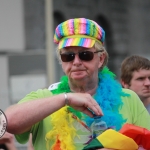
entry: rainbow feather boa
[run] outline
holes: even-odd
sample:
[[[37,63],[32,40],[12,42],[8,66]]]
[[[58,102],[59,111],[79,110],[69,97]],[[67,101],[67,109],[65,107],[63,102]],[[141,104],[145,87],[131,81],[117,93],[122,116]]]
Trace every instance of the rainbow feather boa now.
[[[107,124],[108,127],[114,127],[118,131],[122,126],[122,125],[125,121],[119,113],[119,107],[123,105],[123,104],[121,100],[121,96],[128,96],[128,94],[122,92],[122,89],[120,84],[115,80],[114,81],[115,75],[106,67],[104,67],[104,69],[98,73],[98,77],[100,82],[99,81],[98,86],[95,96],[94,94],[94,98],[98,103],[103,111],[104,115],[102,118]],[[73,140],[76,135],[76,130],[72,125],[74,121],[76,121],[74,118],[73,120],[72,113],[80,119],[84,118],[84,122],[89,126],[90,126],[94,119],[89,117],[86,115],[82,113],[77,111],[70,107],[65,107],[51,115],[51,121],[50,121],[53,126],[53,129],[47,133],[46,137],[47,145],[48,148],[48,142],[53,139],[54,143],[51,149],[54,150],[69,150],[67,149],[75,150],[75,148]],[[52,91],[53,95],[58,94],[66,92],[66,93],[71,92],[69,86],[68,81],[68,77],[64,75],[61,79],[61,83],[59,85],[57,89]],[[59,117],[62,116],[64,117]]]

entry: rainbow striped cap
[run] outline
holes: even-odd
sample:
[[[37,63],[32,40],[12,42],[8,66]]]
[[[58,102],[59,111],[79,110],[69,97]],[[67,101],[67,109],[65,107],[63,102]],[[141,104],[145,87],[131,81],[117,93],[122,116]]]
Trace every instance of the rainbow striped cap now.
[[[93,47],[93,46],[95,43],[95,41],[100,42],[98,43],[103,44],[105,39],[105,32],[102,27],[98,25],[95,21],[84,18],[77,18],[73,19],[70,19],[58,25],[55,30],[54,39],[54,43],[58,44],[58,48],[60,49],[65,47],[74,46],[79,46],[89,48]]]

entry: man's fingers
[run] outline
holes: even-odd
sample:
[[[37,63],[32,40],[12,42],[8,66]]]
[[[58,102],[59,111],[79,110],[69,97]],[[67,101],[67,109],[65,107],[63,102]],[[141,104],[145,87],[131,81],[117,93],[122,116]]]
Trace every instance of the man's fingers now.
[[[91,110],[94,114],[99,115],[103,115],[103,113],[100,107],[96,101],[92,98],[91,100],[90,98],[90,103],[89,101],[88,106],[89,110]],[[91,103],[92,103],[92,104],[91,105]]]
[[[84,110],[83,109],[83,113],[84,113],[90,116],[91,117],[93,117],[93,113],[94,114],[98,116],[103,116],[103,113],[101,109],[98,104],[94,104],[94,105],[89,104],[87,108],[86,106]]]
[[[86,114],[90,116],[91,117],[93,117],[93,114],[101,116],[103,115],[103,113],[100,107],[97,102],[93,99],[91,95],[86,93],[82,94],[84,93],[68,93],[69,106],[70,106],[80,111],[81,111]]]

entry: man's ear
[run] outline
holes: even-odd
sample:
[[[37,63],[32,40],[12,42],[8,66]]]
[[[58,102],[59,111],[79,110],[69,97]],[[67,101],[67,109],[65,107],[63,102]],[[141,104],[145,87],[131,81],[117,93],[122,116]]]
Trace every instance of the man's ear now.
[[[105,60],[105,56],[106,57],[104,53],[102,53],[101,55],[100,53],[99,60],[100,60],[99,63],[99,67],[100,69],[102,65],[103,66]]]
[[[128,84],[126,84],[123,80],[120,80],[120,82],[123,88],[127,88],[128,90],[129,86]]]

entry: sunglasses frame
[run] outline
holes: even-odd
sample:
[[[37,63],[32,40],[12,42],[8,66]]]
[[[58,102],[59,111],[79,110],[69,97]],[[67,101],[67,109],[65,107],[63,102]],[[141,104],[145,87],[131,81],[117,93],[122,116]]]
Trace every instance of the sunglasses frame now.
[[[74,52],[65,52],[65,53],[60,53],[60,57],[63,62],[70,62],[73,61],[75,59],[75,55],[78,54],[79,59],[83,61],[91,61],[94,58],[94,54],[99,52],[103,52],[103,50],[98,50],[99,51],[91,52],[91,51],[81,51],[76,53]],[[89,59],[84,59],[84,58],[83,59],[81,55],[82,55],[82,53],[88,52],[89,53],[90,52],[91,53],[91,57]],[[66,55],[66,57],[69,57],[69,54],[71,55],[72,54],[72,58],[70,57],[71,59],[69,59],[67,60],[67,58],[66,59],[63,59],[63,54],[65,56]],[[67,60],[67,61],[66,61]]]

